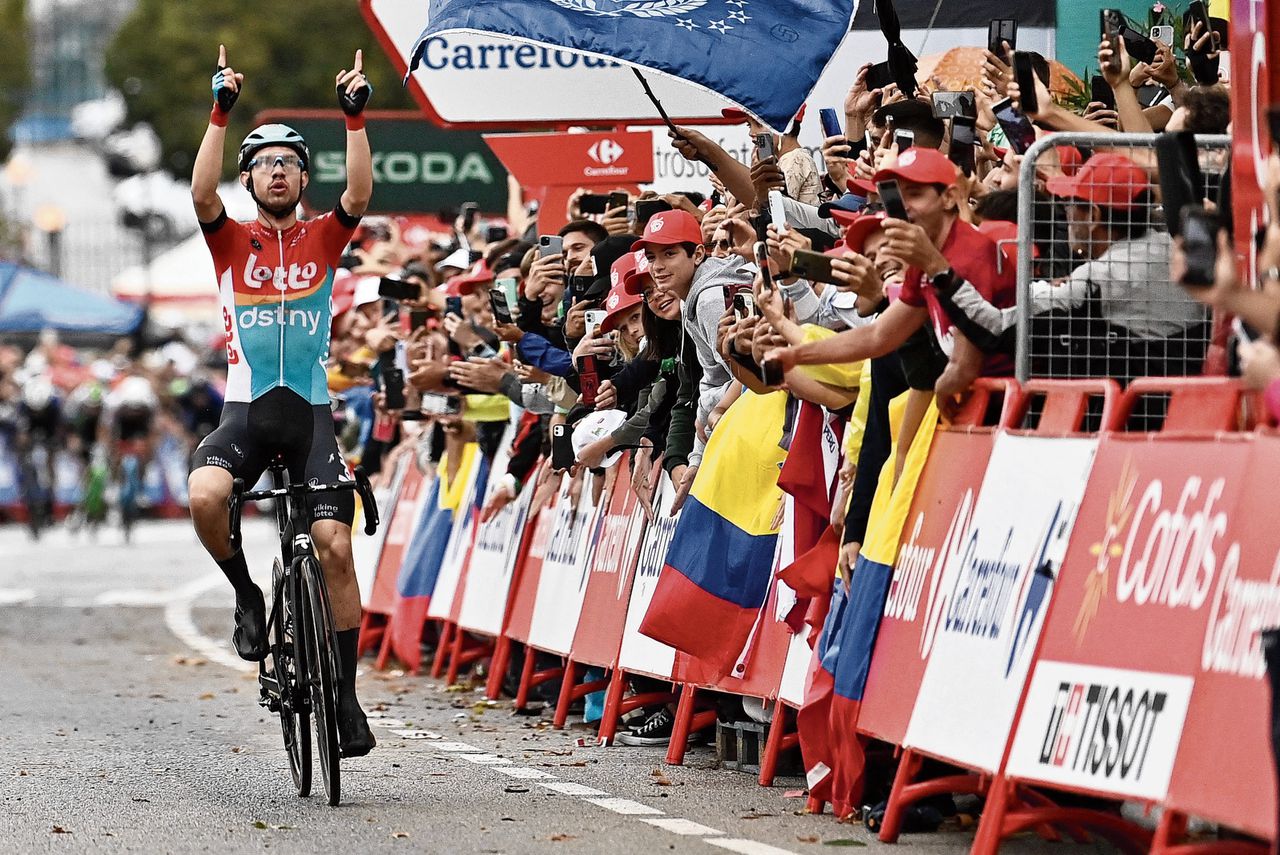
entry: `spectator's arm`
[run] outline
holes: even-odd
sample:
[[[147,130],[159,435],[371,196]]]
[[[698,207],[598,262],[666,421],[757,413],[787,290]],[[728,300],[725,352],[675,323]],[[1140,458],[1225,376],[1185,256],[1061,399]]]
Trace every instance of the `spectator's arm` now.
[[[972,284],[955,275],[945,287],[935,287],[935,293],[941,306],[954,326],[982,351],[989,353],[999,352],[1012,353],[1016,347],[1017,308],[1013,307],[1002,309],[997,308],[984,298]]]
[[[527,332],[516,346],[522,361],[532,365],[554,376],[567,377],[574,373],[572,358],[568,352],[555,347],[542,336]]]

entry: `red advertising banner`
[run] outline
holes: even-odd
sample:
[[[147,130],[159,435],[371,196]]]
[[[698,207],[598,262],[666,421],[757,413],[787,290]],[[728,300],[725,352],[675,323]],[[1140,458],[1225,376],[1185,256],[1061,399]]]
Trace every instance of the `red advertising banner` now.
[[[515,574],[516,589],[513,598],[511,611],[504,634],[515,642],[528,643],[542,566],[557,514],[558,491],[541,510],[534,521],[530,523],[534,528],[529,545]]]
[[[1257,274],[1256,260],[1257,248],[1252,237],[1265,219],[1264,201],[1260,189],[1266,174],[1266,159],[1272,150],[1266,112],[1280,91],[1280,65],[1270,69],[1270,58],[1280,46],[1280,9],[1274,0],[1231,0],[1230,41],[1230,64],[1232,123],[1232,196],[1237,251],[1246,258],[1245,270],[1251,282]]]
[[[858,730],[894,744],[902,744],[941,618],[943,570],[949,560],[955,560],[969,531],[973,510],[995,442],[993,433],[939,430],[935,435],[930,455],[922,472],[907,520],[875,645],[858,722]]]
[[[1103,439],[1067,551],[1007,764],[1008,776],[1073,790],[1168,804],[1237,827],[1269,833],[1276,803],[1265,780],[1232,781],[1258,765],[1257,758],[1232,768],[1218,752],[1269,755],[1266,742],[1236,743],[1253,732],[1260,734],[1268,709],[1260,690],[1249,692],[1249,681],[1217,676],[1228,697],[1205,697],[1193,720],[1192,695],[1200,699],[1211,616],[1222,615],[1222,588],[1245,575],[1239,542],[1245,520],[1237,511],[1251,474],[1263,488],[1271,484],[1252,461],[1254,444],[1247,436],[1231,439],[1156,439],[1140,435],[1107,435]],[[1180,773],[1202,776],[1205,784],[1186,786],[1187,802],[1173,802],[1175,757]],[[1272,555],[1248,574],[1269,579],[1278,538],[1270,537]],[[1273,499],[1257,494],[1258,512],[1270,517]],[[1270,519],[1250,530],[1250,539],[1275,528]],[[1239,644],[1227,631],[1228,648]]]
[[[616,666],[624,629],[636,562],[645,525],[645,515],[636,495],[631,489],[630,460],[626,455],[607,472],[613,483],[607,486],[609,494],[600,531],[600,539],[592,556],[582,608],[583,619],[579,620],[572,644],[570,658],[575,662],[609,668]]]

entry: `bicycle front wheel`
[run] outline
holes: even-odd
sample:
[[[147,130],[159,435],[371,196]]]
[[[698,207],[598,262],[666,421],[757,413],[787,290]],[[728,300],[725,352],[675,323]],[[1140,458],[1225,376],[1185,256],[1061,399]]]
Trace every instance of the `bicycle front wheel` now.
[[[299,795],[303,797],[310,795],[312,772],[311,736],[309,726],[309,699],[305,681],[302,677],[304,656],[299,655],[300,647],[296,604],[303,602],[301,595],[302,585],[295,573],[284,579],[280,562],[277,558],[273,566],[273,595],[279,604],[276,610],[276,620],[273,626],[273,662],[280,698],[280,723],[292,778]]]
[[[336,660],[336,640],[330,604],[320,565],[312,555],[296,558],[295,566],[302,583],[306,626],[307,672],[321,773],[329,805],[336,806],[340,800],[340,778],[337,715],[338,670]]]

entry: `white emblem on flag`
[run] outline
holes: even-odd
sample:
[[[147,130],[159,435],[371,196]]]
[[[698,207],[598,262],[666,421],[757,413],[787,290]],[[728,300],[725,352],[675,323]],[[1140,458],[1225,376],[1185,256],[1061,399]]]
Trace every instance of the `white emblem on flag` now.
[[[693,11],[705,5],[708,0],[552,0],[550,1],[568,10],[603,16],[620,17],[627,14],[642,18],[672,16]]]

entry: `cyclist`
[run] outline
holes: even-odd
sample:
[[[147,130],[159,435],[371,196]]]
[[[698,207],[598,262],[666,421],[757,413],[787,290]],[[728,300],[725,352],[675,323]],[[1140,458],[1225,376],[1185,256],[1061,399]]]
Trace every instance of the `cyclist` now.
[[[257,204],[257,220],[243,224],[229,220],[217,191],[228,116],[245,78],[227,67],[225,47],[220,46],[218,69],[213,78],[215,104],[193,168],[192,193],[197,216],[214,261],[221,298],[228,362],[225,404],[219,426],[202,441],[193,454],[189,486],[192,520],[202,542],[236,590],[234,644],[240,657],[259,662],[268,654],[265,605],[260,589],[251,581],[243,551],[230,552],[227,502],[235,477],[253,485],[275,454],[284,456],[291,481],[346,479],[346,465],[336,443],[325,368],[330,329],[332,278],[373,192],[372,165],[362,112],[372,90],[362,71],[362,52],[356,51],[353,69],[340,71],[336,79],[339,102],[345,114],[347,186],[334,210],[301,223],[295,212],[309,177],[309,149],[299,133],[281,124],[262,125],[249,133],[239,148],[239,180]],[[376,744],[355,694],[356,652],[361,603],[351,555],[352,493],[318,496],[310,504],[315,523],[310,533],[330,591],[341,664],[338,704],[339,743],[342,757],[362,756]]]

